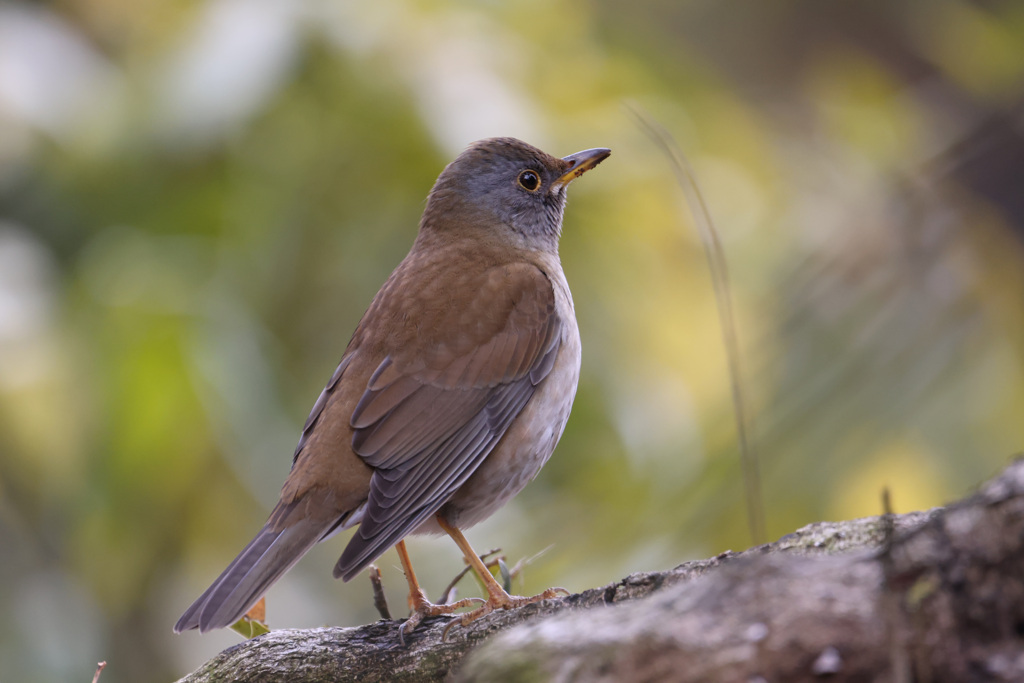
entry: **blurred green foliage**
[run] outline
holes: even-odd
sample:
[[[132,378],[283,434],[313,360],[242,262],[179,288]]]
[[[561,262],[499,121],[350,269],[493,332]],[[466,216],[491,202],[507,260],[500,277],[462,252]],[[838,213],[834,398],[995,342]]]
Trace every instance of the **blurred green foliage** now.
[[[882,486],[890,487],[898,511],[937,505],[969,491],[1024,445],[1024,146],[1019,115],[1024,86],[1024,11],[1019,3],[903,0],[893,3],[580,1],[503,3],[295,0],[80,0],[0,5],[0,548],[0,679],[21,681],[86,680],[102,658],[104,683],[172,680],[239,637],[232,633],[171,635],[174,619],[262,525],[286,473],[300,426],[366,305],[413,240],[424,197],[443,166],[474,138],[513,134],[561,156],[594,145],[612,147],[614,156],[573,188],[561,249],[584,339],[584,375],[563,444],[537,480],[502,512],[469,534],[481,549],[501,545],[509,564],[552,547],[525,569],[523,593],[559,585],[575,590],[749,544],[723,344],[703,254],[668,166],[621,105],[635,101],[671,130],[692,160],[730,261],[763,477],[767,529],[774,538],[810,521],[878,513]],[[329,572],[343,539],[313,550],[268,596],[270,626],[354,625],[376,619],[368,581],[333,582]],[[435,596],[462,565],[453,543],[427,538],[410,543],[421,580]],[[394,614],[404,613],[404,584],[390,553],[380,561]]]

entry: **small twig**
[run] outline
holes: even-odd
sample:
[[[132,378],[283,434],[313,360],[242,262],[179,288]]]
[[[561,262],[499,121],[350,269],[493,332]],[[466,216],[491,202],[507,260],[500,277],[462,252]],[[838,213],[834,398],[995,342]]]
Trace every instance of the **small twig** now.
[[[766,537],[758,456],[755,448],[753,419],[744,390],[744,379],[737,327],[733,307],[730,280],[724,251],[714,223],[690,163],[669,132],[652,117],[635,104],[626,103],[626,108],[650,140],[659,147],[666,158],[687,198],[689,208],[706,255],[718,310],[727,359],[747,505],[748,524],[754,544],[759,545],[765,543]]]
[[[520,560],[510,569],[505,563],[505,555],[494,556],[502,551],[499,547],[480,555],[480,558],[488,568],[498,566],[504,589],[510,593],[512,581],[522,573],[523,569],[549,551],[554,545],[550,545],[534,555]],[[446,587],[439,600],[439,604],[447,604],[452,597],[452,593],[461,579],[470,571],[471,567],[467,565]]]
[[[452,593],[456,586],[467,573],[471,570],[471,566],[467,563],[466,567],[456,575],[450,583],[445,588],[436,604],[448,604]],[[486,566],[490,566],[488,559],[497,553],[501,552],[501,548],[495,548],[479,556]]]
[[[912,680],[910,656],[908,650],[905,635],[899,625],[900,617],[902,593],[894,588],[895,573],[892,554],[895,538],[895,516],[892,509],[889,487],[884,487],[882,491],[882,500],[883,514],[881,519],[883,531],[883,546],[879,557],[882,568],[884,580],[882,595],[883,603],[882,608],[890,646],[889,656],[894,683],[908,683]]]
[[[383,620],[392,620],[386,597],[383,589],[380,570],[377,566],[371,564],[368,568],[369,579],[372,585],[374,598],[373,601],[374,605]]]
[[[884,487],[882,491],[882,499],[883,513],[882,518],[884,539],[883,542],[883,554],[890,557],[895,536],[895,517],[891,503],[891,495],[888,487]]]
[[[521,559],[508,571],[509,582],[519,576],[526,566],[531,564],[552,549],[555,546],[552,544],[541,550],[532,556]]]
[[[102,661],[97,664],[97,667],[92,680],[92,683],[98,683],[101,674],[105,667],[106,667],[107,663],[106,661]]]

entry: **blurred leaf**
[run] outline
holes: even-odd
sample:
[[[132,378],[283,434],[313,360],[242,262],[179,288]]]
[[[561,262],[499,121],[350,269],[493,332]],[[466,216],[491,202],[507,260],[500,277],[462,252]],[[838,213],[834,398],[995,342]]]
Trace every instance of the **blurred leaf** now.
[[[237,632],[246,638],[249,639],[271,632],[265,622],[265,598],[261,598],[241,619],[231,625],[231,629]]]

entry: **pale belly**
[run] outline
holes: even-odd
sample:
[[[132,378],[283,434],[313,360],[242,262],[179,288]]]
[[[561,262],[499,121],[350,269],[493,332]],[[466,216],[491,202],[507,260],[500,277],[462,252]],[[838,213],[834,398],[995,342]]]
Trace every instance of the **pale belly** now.
[[[574,318],[565,336],[553,369],[540,385],[502,439],[474,473],[439,511],[449,523],[461,529],[466,529],[486,519],[518,493],[535,477],[551,455],[563,432],[571,410],[579,378],[581,355],[580,341]],[[434,534],[442,532],[432,517],[413,532],[419,534]]]

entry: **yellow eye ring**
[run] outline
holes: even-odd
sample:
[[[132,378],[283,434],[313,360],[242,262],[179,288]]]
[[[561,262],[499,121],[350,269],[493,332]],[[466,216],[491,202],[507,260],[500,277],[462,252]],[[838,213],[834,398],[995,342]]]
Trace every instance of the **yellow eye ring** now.
[[[517,180],[519,185],[524,189],[530,192],[536,192],[541,186],[541,181],[539,173],[531,169],[521,171]]]

